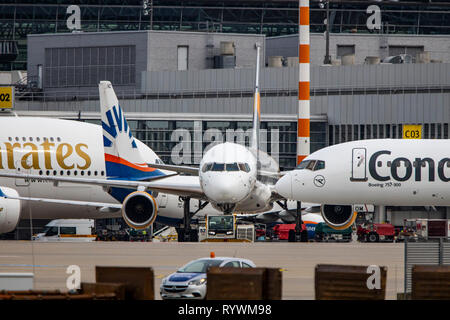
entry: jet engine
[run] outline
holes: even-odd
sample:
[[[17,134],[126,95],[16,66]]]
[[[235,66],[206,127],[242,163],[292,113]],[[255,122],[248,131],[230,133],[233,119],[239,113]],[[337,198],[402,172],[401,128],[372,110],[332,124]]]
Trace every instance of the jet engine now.
[[[157,204],[153,196],[152,196],[146,192],[141,191],[137,191],[128,195],[125,199],[122,206],[122,215],[126,223],[131,227],[135,229],[144,229],[148,227],[155,221],[157,214]]]
[[[354,208],[350,205],[321,205],[321,213],[323,218],[328,225],[332,228],[338,230],[342,230],[347,228],[351,226],[354,222],[357,216],[357,212],[352,209]]]
[[[21,209],[21,204],[20,200],[15,199],[11,199],[0,197],[0,234],[10,232],[14,230],[19,222]],[[3,196],[17,197],[19,196],[17,191],[13,189],[4,187],[0,187],[0,194],[5,195]]]

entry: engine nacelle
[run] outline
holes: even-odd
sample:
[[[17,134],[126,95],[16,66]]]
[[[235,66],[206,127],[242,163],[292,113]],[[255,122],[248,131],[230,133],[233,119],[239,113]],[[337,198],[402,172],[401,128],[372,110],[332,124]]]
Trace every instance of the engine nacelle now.
[[[19,222],[21,209],[21,204],[20,200],[14,199],[9,199],[0,197],[0,234],[10,232],[14,230]],[[7,196],[13,197],[17,197],[19,196],[17,191],[13,189],[4,187],[0,187],[0,194],[4,193],[3,194]]]
[[[355,221],[357,216],[357,212],[352,209],[354,208],[350,205],[321,205],[321,213],[324,220],[331,228],[338,230],[342,230],[347,228],[351,226]]]
[[[122,215],[126,223],[131,227],[135,229],[144,229],[148,227],[155,221],[157,214],[157,204],[153,196],[152,196],[146,192],[141,191],[137,191],[128,195],[125,199],[122,206]]]

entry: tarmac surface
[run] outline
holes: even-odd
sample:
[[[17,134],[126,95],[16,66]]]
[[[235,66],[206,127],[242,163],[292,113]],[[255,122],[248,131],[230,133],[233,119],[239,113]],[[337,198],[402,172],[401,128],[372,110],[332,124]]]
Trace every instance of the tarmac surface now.
[[[349,243],[289,243],[285,242],[229,243],[126,242],[54,243],[43,243],[27,241],[0,241],[0,272],[35,272],[35,289],[58,289],[66,291],[67,269],[68,265],[78,265],[81,270],[81,282],[95,282],[95,266],[152,266],[155,274],[155,298],[160,300],[159,291],[161,279],[191,260],[209,256],[212,251],[218,256],[232,256],[250,259],[259,267],[275,267],[283,269],[283,299],[314,299],[314,269],[317,264],[378,265],[387,267],[387,299],[396,299],[397,292],[403,292],[404,270],[404,245],[400,243],[379,243],[373,244],[353,242]]]

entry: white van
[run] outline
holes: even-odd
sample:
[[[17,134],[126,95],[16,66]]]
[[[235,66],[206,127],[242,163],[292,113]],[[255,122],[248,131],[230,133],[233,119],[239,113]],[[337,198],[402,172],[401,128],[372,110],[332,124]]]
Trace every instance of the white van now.
[[[94,227],[94,219],[57,219],[49,222],[46,226],[44,232],[33,236],[33,240],[40,241],[96,241],[96,235],[92,235],[92,230]]]

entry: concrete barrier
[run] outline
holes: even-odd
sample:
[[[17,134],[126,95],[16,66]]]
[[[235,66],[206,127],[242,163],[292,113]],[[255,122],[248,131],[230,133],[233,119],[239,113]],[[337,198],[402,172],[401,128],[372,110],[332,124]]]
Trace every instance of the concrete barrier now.
[[[282,278],[280,269],[262,268],[227,268],[211,267],[207,273],[207,292],[206,299],[211,300],[280,300],[282,297]]]
[[[155,300],[154,291],[154,273],[152,267],[120,267],[100,266],[96,266],[96,283],[108,283],[125,284],[125,299],[138,300]]]
[[[369,289],[367,282],[372,273],[368,273],[368,266],[331,265],[320,264],[315,267],[315,300],[384,300],[386,295],[386,288],[387,268],[380,265],[380,289]]]
[[[412,267],[412,287],[411,296],[413,300],[417,299],[422,300],[450,300],[450,266],[415,265]]]

